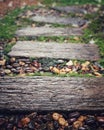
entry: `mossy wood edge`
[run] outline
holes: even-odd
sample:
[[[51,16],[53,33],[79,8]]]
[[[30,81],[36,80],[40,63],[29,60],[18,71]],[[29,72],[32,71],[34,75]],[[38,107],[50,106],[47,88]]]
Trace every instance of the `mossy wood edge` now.
[[[76,78],[70,77],[72,78],[66,77],[54,77],[40,76],[42,77],[37,76],[35,77],[9,77],[1,78],[0,81],[0,110],[4,110],[6,109],[12,111],[21,110],[25,111],[26,110],[42,111],[47,110],[64,110],[68,111],[73,110],[104,110],[104,78]]]

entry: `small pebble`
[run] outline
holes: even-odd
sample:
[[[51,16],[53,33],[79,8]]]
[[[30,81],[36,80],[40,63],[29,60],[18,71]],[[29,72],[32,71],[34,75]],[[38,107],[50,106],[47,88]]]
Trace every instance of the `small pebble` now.
[[[104,116],[99,117],[101,116],[97,117],[97,121],[100,123],[104,124]]]
[[[84,116],[81,115],[77,120],[82,122],[87,119],[87,118],[88,117]]]
[[[65,64],[68,66],[72,66],[73,65],[73,61],[71,60]]]
[[[28,126],[26,125],[30,122],[30,118],[26,117],[22,119],[21,118],[21,122],[23,126]]]
[[[81,115],[80,114],[79,112],[74,112],[69,114],[69,118],[77,118]]]
[[[53,119],[57,121],[57,119],[58,121],[60,117],[63,117],[61,115],[57,113],[53,113],[52,118],[53,116]]]
[[[59,123],[56,121],[53,122],[54,128],[58,129],[59,127]]]
[[[73,127],[77,129],[78,129],[78,128],[83,126],[83,123],[80,121],[76,121],[73,123]]]
[[[2,60],[0,60],[0,65],[5,66],[6,62],[6,60],[4,59]]]
[[[15,59],[17,58],[13,57],[11,59],[10,57],[10,62],[13,63],[17,60]]]
[[[79,129],[77,130],[89,130],[87,128],[83,127],[79,127]]]
[[[11,73],[11,71],[12,70],[6,69],[4,71],[6,75],[7,73],[7,75]]]
[[[68,123],[71,124],[77,120],[76,118],[69,118]]]
[[[5,122],[5,118],[0,118],[0,126],[2,126]]]
[[[19,67],[20,66],[19,63],[13,63],[12,67],[13,66],[15,68]]]
[[[63,126],[66,126],[67,124],[66,120],[65,119],[61,117],[61,118],[58,119],[59,124]]]

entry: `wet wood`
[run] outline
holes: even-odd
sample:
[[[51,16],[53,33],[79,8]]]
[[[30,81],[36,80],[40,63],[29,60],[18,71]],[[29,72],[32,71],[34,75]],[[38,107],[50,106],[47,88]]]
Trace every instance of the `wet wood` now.
[[[85,44],[80,44],[76,43],[78,44],[70,43],[62,43],[46,42],[42,42],[26,41],[18,41],[14,47],[13,47],[11,52],[8,54],[11,56],[32,57],[36,57],[40,58],[41,57],[58,58],[73,59],[90,60],[95,61],[99,59],[100,58],[99,53],[99,51],[97,45]]]
[[[36,76],[38,77],[19,77],[11,78],[5,77],[4,79],[0,78],[0,110],[4,110],[5,109],[13,111],[20,110],[47,110],[104,110],[104,78],[80,78],[60,77],[42,77]]]

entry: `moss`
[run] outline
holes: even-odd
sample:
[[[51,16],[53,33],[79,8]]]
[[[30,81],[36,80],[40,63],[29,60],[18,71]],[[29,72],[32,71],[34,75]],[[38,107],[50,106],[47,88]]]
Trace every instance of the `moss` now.
[[[100,50],[100,54],[102,59],[104,58],[104,39],[98,38],[97,39],[96,44],[97,44]]]
[[[85,28],[84,35],[82,37],[82,41],[86,43],[90,43],[89,42],[92,38],[95,42],[95,44],[97,44],[100,50],[100,55],[103,60],[104,56],[104,13],[103,15],[104,7],[102,10],[103,5],[97,13],[96,12],[96,17],[94,18],[93,19],[91,23],[90,23],[88,28],[86,30]]]
[[[4,54],[6,55],[10,52],[12,47],[13,47],[15,43],[9,43],[5,45],[4,50]]]
[[[103,67],[104,67],[104,59],[100,59],[102,60],[99,60],[99,64]]]
[[[80,74],[76,73],[68,74],[69,73],[65,74],[56,74],[49,72],[36,72],[34,73],[29,73],[25,75],[30,76],[49,76],[53,77],[51,76],[62,77],[87,77],[85,78],[90,77],[96,77],[94,75],[88,74]]]
[[[9,40],[13,38],[16,30],[18,29],[16,28],[20,27],[20,25],[18,26],[16,23],[17,20],[19,15],[20,14],[29,9],[33,9],[33,7],[26,7],[22,9],[20,8],[18,8],[12,11],[11,11],[1,19],[0,20],[0,38],[1,40],[5,40],[9,39]],[[26,25],[26,23],[32,22],[30,20],[26,19],[22,19],[21,22],[21,26]]]

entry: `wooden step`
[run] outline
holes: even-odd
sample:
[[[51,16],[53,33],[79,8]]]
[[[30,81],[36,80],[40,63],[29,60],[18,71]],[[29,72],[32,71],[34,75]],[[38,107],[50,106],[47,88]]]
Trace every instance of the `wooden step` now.
[[[50,43],[46,42],[42,42],[26,41],[18,41],[13,47],[11,52],[7,55],[12,56],[29,57],[36,57],[40,58],[42,57],[57,58],[74,59],[88,60],[95,61],[99,59],[100,58],[99,56],[98,49],[96,45],[87,44],[83,44],[77,43],[78,44],[70,43],[60,43],[48,42]]]
[[[26,110],[35,110],[33,111],[39,110],[43,110],[41,111],[48,110],[75,110],[104,110],[104,78],[86,78],[58,77],[41,77],[37,76],[39,77],[17,77],[13,78],[8,77],[2,78],[0,80],[0,110],[8,110],[12,111],[21,110],[25,111]]]
[[[63,13],[68,13],[69,15],[69,13],[82,16],[85,14],[86,15],[87,14],[96,13],[100,8],[101,7],[96,5],[92,5],[88,4],[90,5],[72,5],[68,6],[70,5],[66,6],[54,6],[50,8],[56,11],[60,11],[58,12],[62,13],[65,12]]]
[[[69,36],[74,35],[72,36],[81,35],[83,34],[83,31],[79,28],[67,28],[69,27],[65,28],[61,28],[49,27],[44,26],[42,27],[34,27],[36,28],[31,27],[23,28],[17,31],[16,34],[18,36],[35,36],[33,37],[38,36]]]
[[[88,21],[81,19],[83,18],[77,17],[72,17],[74,18],[67,16],[68,17],[63,17],[56,15],[58,16],[49,15],[43,16],[45,15],[37,15],[32,17],[31,16],[31,20],[35,21],[36,22],[50,23],[57,24],[69,25],[73,25],[80,26],[82,24],[86,24],[87,22]]]
[[[77,5],[78,6],[58,6],[50,7],[53,9],[57,11],[68,13],[70,13],[77,14],[75,13],[79,14],[78,13],[84,14],[88,13],[88,10],[82,7]]]

